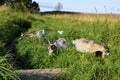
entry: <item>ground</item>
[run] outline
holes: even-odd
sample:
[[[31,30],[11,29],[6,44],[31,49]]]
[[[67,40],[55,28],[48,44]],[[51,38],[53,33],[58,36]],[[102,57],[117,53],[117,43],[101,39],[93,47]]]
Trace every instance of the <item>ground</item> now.
[[[65,71],[65,69],[61,69],[59,68],[57,69],[37,69],[23,70],[19,70],[15,71],[21,78],[21,80],[54,80],[58,78],[61,72]]]

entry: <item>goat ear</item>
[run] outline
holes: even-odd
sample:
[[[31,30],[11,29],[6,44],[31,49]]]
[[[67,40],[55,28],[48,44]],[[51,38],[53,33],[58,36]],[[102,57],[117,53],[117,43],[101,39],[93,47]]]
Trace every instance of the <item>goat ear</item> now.
[[[102,42],[103,47],[108,48],[107,44],[104,42]]]
[[[102,45],[105,46],[106,46],[106,44],[104,40],[101,40]]]
[[[105,48],[106,46],[106,45],[103,41],[102,44]]]

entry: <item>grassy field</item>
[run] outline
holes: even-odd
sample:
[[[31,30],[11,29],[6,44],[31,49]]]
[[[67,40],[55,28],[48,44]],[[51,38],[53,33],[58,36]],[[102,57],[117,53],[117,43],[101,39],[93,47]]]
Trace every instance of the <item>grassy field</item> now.
[[[62,73],[61,77],[59,78],[62,80],[119,80],[120,78],[120,64],[119,66],[120,58],[119,60],[120,54],[120,24],[120,15],[109,15],[81,14],[73,14],[53,15],[42,15],[36,14],[20,13],[12,12],[12,15],[11,13],[6,11],[2,12],[0,10],[0,24],[1,22],[0,26],[0,34],[2,37],[0,40],[1,41],[0,48],[2,52],[3,53],[8,52],[2,47],[6,48],[3,44],[5,44],[10,40],[15,40],[14,48],[13,53],[13,61],[15,62],[15,66],[17,66],[17,69],[36,69],[55,68],[68,68],[68,70],[66,73]],[[73,47],[71,43],[72,39],[83,38],[84,38],[93,40],[98,43],[101,44],[101,40],[104,40],[108,45],[110,49],[110,55],[105,57],[103,60],[101,57],[95,57],[95,55],[87,53],[83,53],[76,51]],[[46,36],[51,42],[61,37],[65,38],[67,42],[67,49],[63,50],[64,49],[59,49],[51,56],[48,55],[47,45],[47,41],[40,37],[35,36],[33,37],[26,37],[21,39],[20,34],[22,32],[28,33],[34,31],[38,30],[43,28],[46,32]],[[63,30],[65,32],[61,35],[56,32],[59,30]]]

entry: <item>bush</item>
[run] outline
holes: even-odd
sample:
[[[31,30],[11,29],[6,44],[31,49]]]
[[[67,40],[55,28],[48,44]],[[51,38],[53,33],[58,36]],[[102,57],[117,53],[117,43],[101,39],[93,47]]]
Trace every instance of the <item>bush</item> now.
[[[18,26],[16,25],[9,21],[10,22],[7,22],[3,24],[0,25],[0,36],[1,36],[0,40],[6,43],[7,42],[11,41],[12,40],[19,35],[21,34],[19,33],[23,30]]]
[[[21,28],[27,30],[30,28],[31,28],[31,22],[28,21],[24,19],[18,18],[17,18],[12,21],[12,22],[17,25]]]

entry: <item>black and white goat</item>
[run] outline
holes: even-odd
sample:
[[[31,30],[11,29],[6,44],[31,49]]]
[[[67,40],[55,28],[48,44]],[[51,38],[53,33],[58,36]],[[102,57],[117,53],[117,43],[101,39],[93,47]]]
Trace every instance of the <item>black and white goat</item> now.
[[[78,51],[83,52],[87,52],[94,53],[98,51],[102,52],[102,57],[103,59],[105,55],[109,55],[109,50],[108,46],[104,43],[101,44],[103,45],[98,44],[92,40],[88,40],[83,38],[79,39],[76,39],[72,41],[72,43]]]
[[[61,48],[65,49],[67,46],[66,40],[63,38],[59,38],[59,39],[52,43],[47,39],[48,43],[48,47],[49,55],[51,55],[57,48]]]

